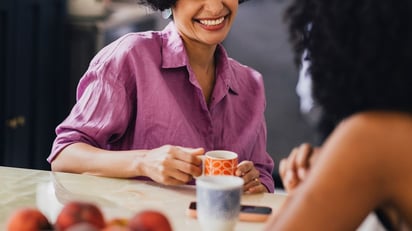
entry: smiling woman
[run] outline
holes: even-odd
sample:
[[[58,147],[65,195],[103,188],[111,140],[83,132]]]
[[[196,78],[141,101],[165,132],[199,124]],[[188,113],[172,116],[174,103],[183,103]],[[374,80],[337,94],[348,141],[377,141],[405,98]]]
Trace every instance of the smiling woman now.
[[[162,31],[151,31],[127,34],[101,50],[92,61],[78,86],[77,101],[69,116],[56,128],[57,134],[52,151],[48,159],[54,171],[63,171],[115,177],[145,177],[162,184],[171,185],[193,183],[193,177],[201,174],[201,156],[206,151],[218,149],[235,151],[238,155],[239,161],[235,173],[245,181],[243,190],[248,193],[274,192],[274,184],[271,174],[275,163],[266,151],[266,123],[264,115],[266,102],[262,77],[257,71],[230,58],[221,43],[226,38],[236,17],[239,0],[213,0],[209,1],[187,0],[142,0],[141,3],[162,11],[170,8],[173,16],[173,21]]]

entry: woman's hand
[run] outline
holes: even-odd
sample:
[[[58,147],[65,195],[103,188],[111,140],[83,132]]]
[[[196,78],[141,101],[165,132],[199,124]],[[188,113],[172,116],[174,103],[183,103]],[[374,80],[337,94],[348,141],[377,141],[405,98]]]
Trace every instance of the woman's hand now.
[[[158,148],[150,150],[144,156],[142,166],[142,172],[156,182],[167,185],[177,185],[184,184],[192,180],[193,176],[198,176],[202,174],[202,170],[201,166],[202,162],[198,155],[204,154],[204,148],[198,148],[195,149],[169,145],[165,145]]]
[[[244,185],[243,189],[245,193],[259,193],[268,192],[265,186],[260,182],[259,178],[260,174],[259,172],[254,166],[253,162],[249,161],[241,161],[243,162],[239,163],[237,169],[235,173],[236,176],[242,177],[244,181]]]
[[[287,192],[293,191],[306,177],[309,171],[312,164],[315,160],[319,152],[319,148],[313,148],[309,143],[302,143],[299,147],[295,147],[291,152],[288,157],[281,160],[279,166],[279,173],[281,177],[284,186]]]

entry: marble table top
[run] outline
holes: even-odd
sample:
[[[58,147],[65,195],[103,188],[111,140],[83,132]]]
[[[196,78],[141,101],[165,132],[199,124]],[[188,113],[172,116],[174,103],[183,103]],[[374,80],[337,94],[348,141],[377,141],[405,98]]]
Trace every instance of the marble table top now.
[[[178,186],[164,186],[154,182],[124,179],[117,179],[78,174],[61,173],[48,171],[5,167],[0,166],[0,207],[0,230],[6,230],[6,223],[12,212],[20,208],[27,207],[38,208],[53,223],[64,204],[75,200],[92,202],[100,207],[106,220],[114,218],[129,218],[141,210],[152,209],[161,211],[168,217],[174,230],[178,231],[195,230],[201,230],[197,220],[186,216],[186,210],[190,202],[195,200],[196,195],[195,187],[190,185]],[[256,195],[242,195],[242,204],[269,206],[276,212],[286,197],[283,193],[277,194],[264,193]],[[263,229],[264,223],[239,221],[236,227],[236,231],[257,231]]]

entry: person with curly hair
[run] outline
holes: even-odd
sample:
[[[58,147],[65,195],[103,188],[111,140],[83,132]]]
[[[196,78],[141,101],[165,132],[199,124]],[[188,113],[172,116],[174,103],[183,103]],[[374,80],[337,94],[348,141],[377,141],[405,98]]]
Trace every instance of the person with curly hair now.
[[[104,48],[93,58],[88,69],[78,84],[77,93],[77,101],[68,117],[56,128],[57,135],[48,159],[53,171],[91,174],[110,177],[150,179],[161,184],[168,185],[193,184],[194,176],[198,176],[202,173],[200,156],[206,151],[219,149],[235,151],[238,155],[239,161],[236,174],[244,179],[244,193],[274,192],[274,184],[272,173],[274,166],[273,160],[266,150],[267,133],[264,112],[266,106],[263,79],[259,72],[230,58],[221,43],[226,37],[235,19],[240,0],[141,0],[140,3],[147,5],[156,10],[172,12],[172,21],[161,31],[149,31],[127,34]]]
[[[382,227],[388,230],[412,230],[412,174],[410,170],[412,163],[412,76],[410,72],[410,63],[412,59],[412,0],[390,1],[382,0],[295,0],[286,12],[286,19],[289,24],[291,40],[298,63],[304,52],[310,62],[309,73],[312,79],[312,90],[314,98],[324,111],[337,125],[319,148],[314,148],[308,144],[303,144],[293,150],[289,156],[280,163],[279,171],[288,192],[288,197],[280,210],[266,224],[265,230],[356,230],[368,215],[375,214],[381,222]]]

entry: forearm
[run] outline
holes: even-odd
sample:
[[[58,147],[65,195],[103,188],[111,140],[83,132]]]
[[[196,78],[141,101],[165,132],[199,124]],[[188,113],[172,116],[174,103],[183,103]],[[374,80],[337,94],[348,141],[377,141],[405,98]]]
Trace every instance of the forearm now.
[[[100,149],[84,143],[75,143],[64,148],[54,160],[51,164],[52,170],[55,171],[78,173],[83,174],[83,173],[101,176],[112,177],[127,178],[142,175],[141,166],[143,158],[147,150],[131,151],[111,151]]]

